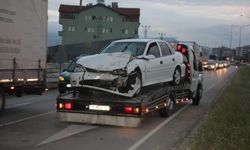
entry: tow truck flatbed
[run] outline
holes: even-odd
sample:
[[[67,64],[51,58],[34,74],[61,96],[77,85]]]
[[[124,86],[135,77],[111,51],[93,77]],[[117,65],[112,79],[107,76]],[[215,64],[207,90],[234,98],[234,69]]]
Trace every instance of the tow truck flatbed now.
[[[67,93],[58,97],[57,100],[57,116],[60,121],[69,122],[76,122],[92,124],[113,125],[118,126],[135,127],[139,126],[142,120],[144,115],[153,111],[159,110],[168,110],[171,104],[171,98],[173,98],[172,102],[175,103],[175,98],[182,98],[190,96],[188,91],[183,91],[187,85],[185,84],[177,86],[171,86],[163,84],[147,87],[142,91],[141,95],[131,98],[124,97],[108,93],[97,91],[93,91],[79,92],[75,91]],[[166,116],[169,114],[164,114]],[[168,111],[164,112],[168,113]]]

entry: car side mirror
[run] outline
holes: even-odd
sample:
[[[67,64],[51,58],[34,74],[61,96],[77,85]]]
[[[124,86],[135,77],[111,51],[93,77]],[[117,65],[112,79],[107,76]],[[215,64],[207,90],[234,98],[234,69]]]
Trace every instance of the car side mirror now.
[[[155,56],[150,54],[151,55],[147,55],[143,57],[145,60],[149,60],[157,58]]]

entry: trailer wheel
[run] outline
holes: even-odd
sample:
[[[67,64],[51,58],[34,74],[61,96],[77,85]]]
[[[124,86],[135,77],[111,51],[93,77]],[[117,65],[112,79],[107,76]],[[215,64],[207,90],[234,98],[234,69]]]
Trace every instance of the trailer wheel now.
[[[196,92],[195,97],[193,99],[193,105],[197,105],[195,106],[199,105],[200,99],[201,101],[202,93],[203,90],[201,85],[199,85]]]
[[[179,85],[181,82],[181,71],[179,67],[177,67],[174,72],[173,77],[173,84],[175,85]]]
[[[4,91],[0,86],[0,115],[3,113],[5,105],[5,98]]]
[[[17,86],[15,92],[15,96],[18,97],[22,97],[23,95],[24,90],[23,86]]]
[[[175,102],[175,99],[173,95],[171,94],[169,97],[168,106],[160,109],[159,112],[160,116],[163,117],[167,117],[171,115],[173,111]]]

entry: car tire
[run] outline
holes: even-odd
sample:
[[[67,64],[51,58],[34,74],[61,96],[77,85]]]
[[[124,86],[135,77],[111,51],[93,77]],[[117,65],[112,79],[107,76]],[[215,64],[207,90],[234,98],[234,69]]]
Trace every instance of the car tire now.
[[[202,92],[203,90],[201,85],[199,85],[196,92],[195,96],[193,98],[192,103],[193,105],[198,106],[202,97]]]
[[[1,116],[4,110],[5,106],[5,98],[4,91],[0,86],[0,116]]]
[[[138,85],[139,88],[138,89],[135,93],[134,96],[136,96],[140,95],[142,87],[142,81],[141,74],[137,73],[135,75],[135,80],[137,81],[135,81]]]
[[[174,85],[179,85],[181,82],[181,72],[180,68],[176,68],[173,75],[173,82],[172,80],[173,84]]]
[[[168,106],[166,107],[162,107],[164,108],[159,109],[159,115],[162,117],[166,117],[170,116],[173,112],[175,103],[175,98],[172,93],[169,97]]]

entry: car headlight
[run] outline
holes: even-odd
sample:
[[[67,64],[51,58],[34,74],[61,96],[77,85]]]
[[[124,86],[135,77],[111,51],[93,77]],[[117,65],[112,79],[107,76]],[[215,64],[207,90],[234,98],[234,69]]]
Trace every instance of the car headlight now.
[[[59,76],[58,79],[60,81],[64,81],[64,79],[65,81],[64,76]]]
[[[113,70],[112,73],[113,75],[117,75],[126,76],[127,74],[127,70],[123,69],[115,69],[117,70]]]
[[[212,64],[211,68],[215,68],[214,64],[213,66]]]
[[[78,63],[75,67],[74,72],[86,72],[85,68],[81,65],[79,64]]]

